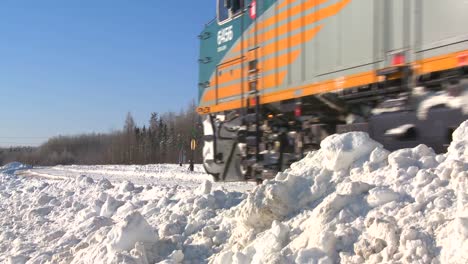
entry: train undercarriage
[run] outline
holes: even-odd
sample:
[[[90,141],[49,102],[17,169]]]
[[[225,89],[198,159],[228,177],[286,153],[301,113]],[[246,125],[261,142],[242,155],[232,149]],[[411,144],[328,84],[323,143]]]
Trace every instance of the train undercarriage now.
[[[389,150],[393,150],[425,144],[431,147],[437,152],[444,152],[451,141],[451,134],[458,125],[468,118],[468,70],[466,66],[455,69],[416,77],[410,73],[408,68],[391,68],[383,70],[379,73],[382,77],[383,81],[365,86],[351,88],[335,92],[310,96],[268,104],[261,104],[258,94],[250,93],[245,108],[214,114],[206,115],[204,122],[205,143],[203,152],[205,169],[218,181],[260,181],[271,178],[294,162],[302,159],[307,152],[318,149],[322,140],[331,134],[355,131],[364,131]],[[391,76],[401,76],[396,79]]]

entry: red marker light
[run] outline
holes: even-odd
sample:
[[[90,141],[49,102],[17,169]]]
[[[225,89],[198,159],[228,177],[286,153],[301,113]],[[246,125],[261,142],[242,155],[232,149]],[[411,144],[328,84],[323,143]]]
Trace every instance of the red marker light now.
[[[256,98],[251,98],[250,101],[250,105],[252,106],[256,105],[257,101],[256,102]]]
[[[468,66],[468,53],[463,53],[459,55],[458,56],[458,66]]]
[[[296,105],[294,112],[295,116],[297,117],[301,117],[302,113],[302,110],[300,105]]]
[[[253,20],[256,19],[256,15],[257,7],[256,0],[253,0],[251,3],[249,11],[250,18]]]
[[[392,59],[392,66],[395,66],[405,64],[405,55],[402,53],[397,53],[399,54],[395,54]]]

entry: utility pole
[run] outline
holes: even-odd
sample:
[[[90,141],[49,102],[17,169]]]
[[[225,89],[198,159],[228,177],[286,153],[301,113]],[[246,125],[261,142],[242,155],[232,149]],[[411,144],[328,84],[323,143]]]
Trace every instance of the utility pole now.
[[[179,164],[181,168],[184,161],[184,150],[183,143],[182,143],[180,134],[178,134],[177,140],[179,143],[178,147],[179,151]]]
[[[196,140],[193,138],[192,137],[191,144],[191,156],[189,170],[193,172],[194,170],[194,154],[196,147]]]

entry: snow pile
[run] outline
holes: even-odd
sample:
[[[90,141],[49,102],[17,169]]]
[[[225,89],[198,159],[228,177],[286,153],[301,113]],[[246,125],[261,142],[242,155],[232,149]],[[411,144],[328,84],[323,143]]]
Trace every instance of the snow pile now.
[[[222,251],[213,257],[213,263],[392,263],[396,262],[409,263],[468,263],[468,151],[468,120],[455,131],[447,155],[437,155],[429,148],[423,145],[390,153],[363,133],[355,132],[342,135],[333,135],[322,142],[320,150],[312,153],[283,173],[278,174],[274,180],[266,182],[252,193],[235,209],[230,239]]]
[[[31,166],[27,165],[17,162],[11,162],[13,163],[9,163],[4,166],[0,167],[0,175],[1,173],[6,174],[13,174],[17,171],[29,169],[33,168]]]
[[[176,181],[168,185],[165,176],[145,185],[136,185],[130,175],[136,168],[119,167],[127,178],[114,178],[106,167],[70,167],[75,171],[69,179],[65,177],[65,167],[57,170],[65,180],[24,177],[4,172],[12,169],[2,169],[0,179],[0,263],[136,263],[140,264],[161,263],[423,263],[468,263],[468,133],[468,120],[456,130],[447,154],[437,156],[433,150],[423,145],[390,153],[364,133],[356,132],[332,136],[323,141],[320,150],[311,153],[287,170],[249,192],[226,191],[223,187],[238,189],[235,185],[212,183],[204,177],[194,180],[194,174],[172,168],[172,175],[178,175]],[[83,171],[100,172],[93,177],[82,175]],[[144,175],[136,172],[139,182],[145,182]],[[111,181],[101,176],[109,173]]]
[[[59,181],[46,178],[26,177],[1,173],[0,178],[0,253],[0,263],[155,263],[163,261],[167,263],[204,263],[213,254],[220,251],[222,246],[228,239],[226,231],[220,231],[223,220],[222,213],[237,205],[245,198],[245,194],[237,192],[227,192],[207,181],[193,189],[191,184],[186,186],[179,180],[180,185],[156,185],[138,186],[129,181],[111,183],[108,179],[97,180],[84,175]],[[189,183],[193,174],[186,173]]]
[[[448,158],[449,160],[458,161],[456,160],[466,163],[468,162],[468,127],[465,122],[454,132],[452,136],[453,140],[448,150]]]

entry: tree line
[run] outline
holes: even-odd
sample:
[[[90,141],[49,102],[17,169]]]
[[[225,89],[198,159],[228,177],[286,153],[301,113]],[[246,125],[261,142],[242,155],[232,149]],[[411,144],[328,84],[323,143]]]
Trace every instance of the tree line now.
[[[74,164],[79,165],[128,164],[147,164],[188,162],[191,157],[190,152],[190,143],[193,138],[197,143],[194,158],[195,163],[202,163],[202,135],[201,118],[195,111],[195,103],[191,102],[186,111],[182,110],[177,114],[170,112],[161,114],[151,113],[148,123],[142,126],[138,126],[129,112],[126,117],[123,128],[120,130],[108,133],[97,133],[72,136],[59,136],[50,139],[39,147],[28,147],[6,148],[0,149],[0,164],[16,161],[37,166],[70,165]]]

